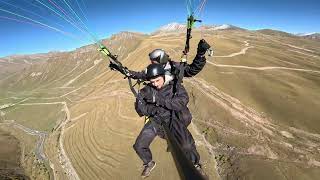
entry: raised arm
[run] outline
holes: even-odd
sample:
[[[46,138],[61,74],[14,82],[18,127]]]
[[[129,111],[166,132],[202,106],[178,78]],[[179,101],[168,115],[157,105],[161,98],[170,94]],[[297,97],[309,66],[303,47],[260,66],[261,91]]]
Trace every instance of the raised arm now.
[[[184,70],[184,77],[192,77],[199,73],[202,70],[206,63],[206,59],[205,56],[201,56],[197,55],[196,56],[191,64],[187,64],[187,65]]]
[[[191,64],[189,64],[185,67],[184,72],[184,77],[192,77],[199,73],[203,68],[205,66],[206,62],[205,54],[206,52],[210,47],[210,45],[203,39],[201,40],[200,40],[198,44],[197,53]]]

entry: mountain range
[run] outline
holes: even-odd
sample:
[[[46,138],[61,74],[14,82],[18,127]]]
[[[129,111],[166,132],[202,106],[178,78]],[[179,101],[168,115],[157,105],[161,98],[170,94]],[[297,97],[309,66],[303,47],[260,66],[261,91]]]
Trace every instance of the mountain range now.
[[[192,113],[193,119],[189,128],[195,139],[203,167],[210,179],[304,179],[308,180],[320,178],[320,129],[319,118],[320,96],[320,41],[270,29],[252,31],[229,25],[205,26],[194,29],[190,43],[190,52],[188,56],[188,63],[192,62],[199,41],[202,37],[211,45],[214,52],[213,56],[207,56],[206,64],[203,70],[193,78],[185,78],[183,83],[189,94],[189,108]],[[0,146],[0,178],[28,177],[35,179],[140,179],[142,163],[136,155],[132,147],[144,123],[144,118],[138,116],[134,109],[135,98],[130,92],[127,82],[120,73],[110,70],[108,59],[98,52],[96,46],[88,45],[69,52],[55,52],[40,54],[11,56],[0,59]],[[172,24],[163,27],[150,34],[131,32],[120,32],[102,41],[113,53],[117,54],[122,64],[132,70],[141,71],[149,64],[148,53],[157,48],[163,48],[173,60],[179,61],[185,44],[185,27],[178,24]],[[170,153],[166,152],[167,142],[156,138],[151,147],[157,166],[148,179],[180,179]]]

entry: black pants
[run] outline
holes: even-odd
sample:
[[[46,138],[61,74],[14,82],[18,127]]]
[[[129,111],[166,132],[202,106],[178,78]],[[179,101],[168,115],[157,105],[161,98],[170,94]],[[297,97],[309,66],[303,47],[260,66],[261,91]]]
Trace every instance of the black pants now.
[[[149,147],[151,143],[156,136],[158,136],[165,139],[165,135],[163,130],[160,125],[158,125],[153,122],[149,121],[143,128],[138,136],[134,145],[133,146],[134,149],[140,158],[143,162],[143,164],[146,164],[152,160],[152,155],[151,151]],[[189,131],[183,123],[178,122],[178,120],[173,120],[170,125],[170,131],[179,145],[185,153],[186,157],[195,164],[198,164],[200,159],[199,153],[197,152],[194,139]]]

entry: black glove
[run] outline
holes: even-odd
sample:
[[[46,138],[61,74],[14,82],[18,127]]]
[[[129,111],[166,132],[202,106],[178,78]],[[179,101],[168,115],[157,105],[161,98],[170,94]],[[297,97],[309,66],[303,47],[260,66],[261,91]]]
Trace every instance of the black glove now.
[[[201,39],[198,44],[197,53],[197,55],[204,56],[206,52],[211,46],[203,39]]]
[[[166,98],[162,96],[162,95],[157,92],[159,91],[154,90],[151,92],[146,94],[144,98],[147,103],[151,103],[155,104],[159,106],[165,106],[165,100]]]
[[[110,61],[109,68],[112,70],[116,70],[120,72],[121,72],[121,69],[118,65],[111,62]]]
[[[111,62],[110,62],[109,66],[111,70],[115,70],[118,71],[124,75],[128,77],[130,77],[133,75],[129,72],[128,68],[124,67],[121,66],[121,67],[116,64],[115,64]]]
[[[155,123],[156,122],[158,124],[162,124],[163,121],[161,117],[157,115],[156,115],[152,117]]]
[[[153,103],[154,104],[155,103],[155,99],[153,94],[157,92],[154,91],[153,93],[152,91],[150,92],[145,93],[143,99],[148,103]]]
[[[150,103],[155,104],[156,102],[156,100],[155,100],[158,93],[156,89],[152,88],[149,89],[151,90],[145,93],[144,94],[144,100],[148,103]]]
[[[162,95],[158,93],[156,93],[155,96],[154,100],[155,98],[155,104],[159,106],[165,107],[166,103],[165,101],[166,99],[167,98]]]
[[[165,109],[161,107],[157,107],[157,112],[153,117],[154,121],[159,124],[168,123],[170,121],[171,115],[170,111]]]

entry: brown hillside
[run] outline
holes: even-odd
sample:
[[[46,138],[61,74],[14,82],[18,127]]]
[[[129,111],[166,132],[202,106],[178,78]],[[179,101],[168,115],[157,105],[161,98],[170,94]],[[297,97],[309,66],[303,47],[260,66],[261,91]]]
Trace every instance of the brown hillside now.
[[[219,31],[195,31],[191,42],[190,63],[195,53],[198,40],[204,37],[215,49],[215,57],[208,57],[206,67],[194,78],[185,79],[184,83],[190,95],[189,106],[193,115],[193,123],[190,128],[201,154],[201,161],[210,179],[315,179],[320,175],[320,153],[319,149],[320,137],[319,111],[320,69],[320,46],[318,42],[293,36],[238,30]],[[118,72],[108,70],[108,62],[92,46],[88,46],[50,58],[47,62],[40,65],[34,65],[0,82],[1,90],[0,110],[2,120],[11,120],[24,126],[47,133],[44,149],[47,160],[46,167],[52,169],[51,176],[57,179],[140,179],[141,164],[132,147],[135,139],[143,125],[143,119],[138,117],[133,106],[134,98],[129,89],[126,81]],[[180,33],[145,35],[134,33],[124,32],[104,41],[129,69],[143,70],[148,64],[148,53],[155,48],[164,48],[172,59],[178,60],[185,42],[185,34]],[[170,154],[165,151],[167,143],[157,138],[152,145],[154,157],[158,164],[149,179],[178,179],[178,175]]]

